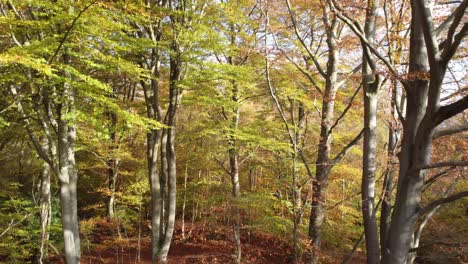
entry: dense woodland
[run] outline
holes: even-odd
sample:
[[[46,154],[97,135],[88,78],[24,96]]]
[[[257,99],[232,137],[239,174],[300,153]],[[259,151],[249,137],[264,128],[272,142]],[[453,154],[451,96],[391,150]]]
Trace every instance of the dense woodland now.
[[[467,157],[468,103],[467,68],[468,0],[121,0],[0,0],[0,263],[368,263],[373,264],[468,263],[468,206]]]

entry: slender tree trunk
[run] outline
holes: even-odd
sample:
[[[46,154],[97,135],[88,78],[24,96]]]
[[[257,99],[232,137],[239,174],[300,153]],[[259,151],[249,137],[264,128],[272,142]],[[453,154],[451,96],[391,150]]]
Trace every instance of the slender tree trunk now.
[[[188,161],[187,161],[185,169],[184,178],[184,190],[183,195],[182,214],[182,218],[181,216],[182,223],[181,227],[182,239],[185,240],[185,211],[186,207],[187,191],[188,170]]]
[[[322,227],[326,213],[325,202],[326,204],[326,195],[329,178],[329,174],[333,165],[330,157],[332,136],[330,131],[334,118],[334,106],[337,89],[336,85],[337,81],[338,51],[336,47],[336,42],[335,33],[337,26],[336,18],[331,22],[324,18],[327,29],[327,45],[329,49],[328,54],[327,73],[325,86],[325,90],[323,96],[321,121],[320,125],[321,129],[316,162],[316,177],[312,184],[313,193],[309,227],[309,237],[311,241],[311,256],[310,263],[314,264],[318,262],[322,236]],[[328,15],[327,12],[328,8],[324,9],[324,17]]]
[[[249,171],[249,188],[252,193],[255,189],[255,185],[256,169],[254,168],[250,168]]]
[[[65,102],[58,106],[58,147],[60,192],[62,212],[62,223],[64,240],[65,254],[65,259],[67,264],[76,264],[80,263],[81,252],[80,247],[79,223],[77,201],[77,185],[78,177],[76,167],[75,154],[76,132],[76,124],[74,118],[69,119],[68,116],[74,116],[75,112],[75,98],[76,90],[71,87],[69,83],[65,83],[61,92]],[[70,58],[68,49],[64,51],[63,59],[65,64],[70,64]],[[65,71],[65,77],[70,79],[71,75]]]
[[[162,206],[162,201],[160,181],[160,176],[158,168],[158,162],[159,145],[161,134],[161,130],[149,132],[147,136],[147,152],[149,180],[150,184],[151,194],[151,242],[152,262],[157,264],[158,253],[159,255],[160,242],[162,235],[160,231],[161,222]]]
[[[163,189],[161,185],[162,180],[159,169],[158,160],[164,157],[159,158],[160,148],[162,136],[163,131],[160,129],[158,130],[152,130],[147,133],[147,150],[148,178],[150,186],[151,200],[151,249],[152,263],[157,263],[160,250],[160,245],[163,235],[162,230],[164,218],[162,218],[163,212]],[[152,40],[154,45],[151,51],[151,63],[149,67],[145,57],[140,63],[141,67],[151,71],[153,78],[148,81],[141,81],[140,83],[143,89],[147,113],[147,117],[158,122],[163,122],[159,98],[160,58],[159,42],[162,38],[162,34],[160,22],[156,18],[155,25],[149,25],[152,34],[143,30],[139,32],[139,35]],[[163,5],[162,0],[155,3],[160,7]],[[151,5],[150,1],[146,1],[146,6],[148,9]],[[135,94],[135,88],[132,95],[132,101]]]
[[[367,264],[378,264],[380,261],[380,253],[375,204],[375,183],[376,161],[377,137],[376,139],[377,117],[377,95],[381,84],[380,77],[374,73],[375,69],[375,64],[365,44],[363,44],[363,70],[364,104],[364,135],[363,158],[362,191],[362,209],[366,242],[367,260]],[[366,37],[373,45],[375,41],[376,17],[379,0],[369,0],[366,14],[365,33]]]
[[[176,160],[175,145],[176,123],[176,119],[177,109],[181,99],[181,91],[177,84],[181,79],[182,74],[181,70],[182,64],[179,46],[176,39],[174,40],[171,46],[172,50],[175,54],[170,59],[170,74],[169,97],[169,104],[167,112],[167,117],[166,144],[167,173],[168,181],[167,183],[168,187],[167,204],[168,202],[167,222],[164,239],[161,245],[160,260],[163,264],[167,262],[167,257],[170,247],[174,230],[176,211]]]
[[[67,126],[61,119],[61,123],[59,126],[59,146],[60,172],[59,176],[60,184],[61,212],[65,252],[65,259],[67,264],[76,264],[80,262],[80,248],[79,225],[77,210],[77,176],[75,167],[74,150],[74,140],[75,134],[73,126]]]
[[[229,151],[230,171],[232,189],[233,201],[233,205],[232,205],[234,221],[233,222],[233,231],[235,246],[236,263],[241,263],[241,251],[240,228],[241,221],[240,216],[240,210],[237,203],[240,196],[239,170],[238,163],[238,156],[233,142],[230,142],[231,148]]]
[[[39,263],[42,264],[44,259],[47,258],[48,252],[49,233],[49,229],[51,222],[52,215],[51,198],[50,186],[51,184],[50,180],[51,172],[49,164],[44,162],[41,174],[40,195],[40,205],[41,229],[40,250]]]
[[[140,197],[138,211],[139,216],[138,223],[138,229],[137,248],[137,252],[136,261],[139,262],[141,261],[141,243],[142,225],[143,218],[142,213],[142,209],[143,199],[141,195]]]
[[[117,123],[117,116],[114,112],[109,113],[111,123],[109,127],[110,131],[110,140],[111,148],[110,146],[111,153],[110,151],[111,158],[107,161],[108,169],[108,186],[110,194],[110,197],[108,201],[108,219],[112,221],[114,217],[115,203],[116,181],[117,174],[116,169],[117,165],[117,161],[114,157],[115,153],[114,152],[116,141],[116,131],[115,131]]]
[[[161,165],[160,188],[161,206],[162,210],[160,216],[161,219],[160,232],[162,235],[165,233],[167,213],[168,212],[167,203],[168,198],[167,195],[166,188],[168,181],[168,174],[167,141],[168,133],[167,129],[162,129],[161,146]],[[161,244],[163,240],[163,237],[161,237]],[[165,120],[166,125],[168,120]]]
[[[115,187],[116,179],[116,174],[114,168],[113,169],[115,160],[109,160],[108,163],[109,168],[108,169],[108,179],[109,183],[108,184],[110,195],[108,202],[108,219],[110,220],[114,220],[115,198],[116,185]]]
[[[328,184],[328,176],[330,168],[329,166],[316,166],[321,168],[316,172],[317,178],[313,182],[313,193],[311,207],[312,205],[309,227],[309,236],[312,242],[311,247],[311,254],[312,252],[310,263],[318,263],[320,249],[322,236],[322,226],[325,219],[326,213],[325,203],[326,199],[326,195]]]
[[[393,86],[391,109],[391,114],[395,121],[391,122],[388,132],[387,161],[386,169],[384,177],[383,190],[382,204],[380,222],[380,237],[381,255],[384,255],[385,244],[388,233],[389,228],[391,219],[392,199],[392,194],[394,182],[395,170],[392,164],[395,162],[396,154],[396,149],[398,141],[399,133],[397,129],[398,124],[396,120],[398,119],[397,112],[397,106],[400,110],[400,103],[399,96],[397,88],[397,80],[395,80]]]

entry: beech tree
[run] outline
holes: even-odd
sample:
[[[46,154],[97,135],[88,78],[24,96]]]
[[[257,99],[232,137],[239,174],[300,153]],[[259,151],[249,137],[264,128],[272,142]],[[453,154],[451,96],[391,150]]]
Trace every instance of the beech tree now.
[[[465,196],[464,191],[434,202],[425,207],[421,207],[421,194],[427,170],[436,167],[455,165],[457,162],[443,162],[439,164],[431,164],[431,147],[435,128],[443,122],[464,111],[468,106],[466,96],[446,105],[441,105],[441,94],[443,81],[450,63],[467,33],[466,23],[458,30],[463,19],[468,2],[462,1],[453,12],[439,27],[434,28],[432,14],[432,3],[416,0],[411,2],[411,28],[409,48],[409,65],[407,78],[401,78],[396,70],[387,59],[379,53],[363,30],[349,15],[340,14],[342,19],[351,27],[368,49],[382,60],[392,74],[399,79],[405,89],[407,100],[405,115],[402,119],[403,127],[403,136],[399,158],[400,164],[396,198],[389,228],[385,237],[382,259],[382,263],[407,263],[414,237],[415,225],[418,219],[438,205],[452,201]],[[366,241],[373,247],[370,258],[377,261],[376,235],[373,235],[373,240]],[[440,36],[447,30],[445,39]],[[367,228],[371,228],[369,222]]]

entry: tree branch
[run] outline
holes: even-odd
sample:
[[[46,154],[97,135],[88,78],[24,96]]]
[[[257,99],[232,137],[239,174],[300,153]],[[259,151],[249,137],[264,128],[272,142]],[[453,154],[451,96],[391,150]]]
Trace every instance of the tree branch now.
[[[361,85],[356,90],[352,96],[350,101],[347,106],[342,113],[336,120],[335,122],[331,127],[329,131],[331,131],[328,133],[331,133],[335,127],[339,124],[340,121],[346,114],[351,107],[354,100],[356,96],[362,87],[362,82]]]
[[[464,38],[467,36],[468,32],[468,23],[464,23],[463,27],[462,28],[459,33],[455,35],[453,42],[451,45],[446,44],[442,55],[442,59],[447,63],[453,56]]]
[[[376,50],[374,46],[370,44],[367,38],[363,35],[363,30],[357,21],[353,19],[345,13],[343,9],[337,5],[335,0],[329,2],[333,12],[335,12],[338,18],[339,18],[348,25],[351,29],[360,39],[362,44],[368,47],[370,51],[386,65],[389,70],[394,76],[398,76],[398,72],[388,60],[381,54]]]
[[[462,246],[468,244],[468,242],[450,243],[445,242],[441,241],[437,242],[434,242],[421,246],[414,248],[412,248],[408,251],[411,252],[415,252],[423,250],[428,248],[434,245],[441,245],[453,247],[456,246]]]
[[[74,19],[72,22],[72,23],[65,33],[64,37],[63,37],[54,53],[50,58],[48,61],[48,64],[52,64],[50,63],[54,60],[61,48],[64,44],[70,33],[73,28],[78,20],[85,11],[97,2],[97,0],[96,0],[84,7],[86,8],[82,9]]]
[[[455,36],[455,41],[454,43],[454,38],[456,30],[461,22],[463,17],[465,13],[465,11],[468,6],[468,0],[464,0],[456,9],[450,16],[453,17],[453,21],[450,26],[447,35],[446,42],[444,50],[442,57],[444,58],[448,58],[450,53],[455,51],[459,44],[456,43],[457,41]],[[464,32],[462,28],[462,31],[456,36],[460,37],[460,33]],[[465,23],[464,27],[465,28],[467,23]],[[465,35],[466,33],[466,28],[465,30]],[[455,48],[453,47],[456,46]]]
[[[434,131],[433,138],[434,139],[445,136],[447,136],[462,132],[467,131],[468,129],[468,124],[463,124],[463,125],[452,127],[444,129],[437,129]]]
[[[338,163],[344,158],[351,148],[357,144],[363,136],[364,134],[364,129],[362,129],[360,133],[347,145],[343,148],[339,154],[333,159],[332,160],[332,164],[334,165]]]
[[[435,163],[423,166],[422,166],[418,169],[423,169],[421,170],[427,169],[431,169],[443,167],[463,166],[468,166],[468,161],[464,160],[460,161],[447,161]]]
[[[26,219],[34,213],[35,212],[31,212],[27,214],[22,217],[19,221],[15,222],[13,221],[15,220],[11,220],[11,221],[7,228],[0,234],[0,238],[5,235],[8,231],[24,221]]]
[[[463,191],[458,193],[457,193],[450,196],[433,201],[425,207],[420,209],[418,212],[419,215],[423,215],[429,212],[436,207],[444,204],[449,203],[468,196],[468,191]]]
[[[316,57],[310,50],[305,43],[303,39],[300,35],[297,25],[293,10],[292,9],[289,0],[286,0],[287,7],[290,15],[295,33],[301,44],[306,51],[308,55],[312,60],[318,71],[325,79],[327,75],[322,68],[319,63]]]
[[[451,104],[444,106],[440,107],[435,116],[434,124],[434,128],[435,127],[444,121],[468,109],[468,95],[461,99]]]

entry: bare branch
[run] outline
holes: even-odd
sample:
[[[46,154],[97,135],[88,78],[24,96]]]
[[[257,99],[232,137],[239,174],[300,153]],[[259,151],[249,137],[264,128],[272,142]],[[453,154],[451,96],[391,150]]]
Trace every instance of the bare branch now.
[[[434,128],[435,127],[444,121],[468,109],[468,95],[463,98],[451,104],[444,106],[440,107],[435,116],[434,124]]]
[[[355,146],[360,140],[363,137],[364,133],[364,129],[362,129],[360,133],[347,145],[343,148],[339,154],[333,159],[332,158],[332,163],[333,165],[338,163],[343,159],[353,146]]]
[[[465,23],[459,33],[455,35],[453,42],[451,45],[446,45],[442,55],[442,59],[447,63],[453,56],[464,38],[467,36],[468,32],[468,23]]]
[[[443,167],[463,166],[468,166],[468,161],[463,160],[461,161],[448,161],[435,163],[423,166],[422,166],[418,169],[431,169]]]
[[[433,209],[439,206],[444,204],[453,202],[457,200],[468,196],[468,191],[464,191],[457,193],[434,201],[425,207],[420,209],[418,212],[419,215],[423,215],[429,212]]]
[[[11,84],[10,89],[10,90],[16,101],[17,107],[18,110],[25,123],[25,127],[28,135],[36,150],[38,154],[44,161],[48,163],[51,168],[57,173],[57,168],[54,164],[51,158],[47,153],[47,152],[42,146],[39,141],[35,136],[31,126],[30,120],[25,111],[24,110],[22,103],[18,95],[16,88],[12,85]]]
[[[346,114],[351,107],[354,100],[356,96],[362,87],[362,82],[361,85],[356,90],[352,96],[350,101],[342,113],[336,120],[335,122],[331,127],[329,131],[331,131],[328,133],[331,133],[335,127],[339,124],[340,121]]]
[[[436,174],[424,182],[423,192],[427,189],[435,182],[440,178],[446,175],[452,170],[456,167],[451,167],[449,168],[444,170]]]
[[[439,65],[439,46],[435,37],[435,34],[433,34],[433,28],[431,12],[428,6],[427,8],[424,0],[416,0],[415,3],[420,12],[416,12],[419,16],[419,22],[422,28],[423,33],[429,60],[429,62],[431,69],[436,69]]]
[[[30,212],[22,217],[19,221],[15,222],[12,219],[11,221],[7,228],[0,234],[0,238],[5,235],[8,231],[21,223],[34,213],[35,212]]]
[[[426,244],[422,246],[420,246],[416,248],[412,248],[408,251],[411,252],[415,252],[424,250],[433,246],[434,245],[440,245],[454,247],[462,246],[468,244],[468,242],[467,242],[449,243],[441,241],[437,242],[434,242]]]
[[[463,125],[452,127],[444,129],[437,129],[434,131],[433,138],[434,139],[445,136],[447,136],[462,132],[467,131],[468,129],[468,124],[463,124]]]
[[[64,37],[63,37],[54,53],[50,58],[48,61],[48,64],[52,64],[51,63],[55,58],[63,45],[68,37],[71,31],[75,25],[78,20],[85,11],[97,2],[97,0],[96,0],[84,7],[86,8],[82,9],[74,19],[72,22],[72,23],[65,33]]]
[[[364,36],[362,27],[360,25],[357,21],[353,19],[345,13],[343,9],[336,4],[336,1],[331,1],[330,4],[332,8],[332,11],[336,13],[337,17],[346,23],[351,29],[360,39],[362,44],[369,48],[370,51],[386,65],[389,70],[394,76],[398,76],[398,72],[393,66],[383,55],[379,53],[373,45],[369,43],[368,39]]]
[[[461,22],[466,10],[468,6],[468,0],[463,0],[463,1],[456,9],[451,15],[453,17],[453,21],[450,26],[448,31],[447,36],[445,47],[443,54],[443,58],[447,58],[450,49],[453,49],[454,44],[455,45],[457,46],[460,45],[455,43],[454,40],[455,33],[457,28]],[[458,36],[463,32],[463,29],[462,29]],[[463,28],[466,28],[465,27],[467,23],[466,22]]]
[[[322,68],[319,63],[315,55],[310,50],[307,46],[303,39],[300,35],[299,30],[297,26],[296,19],[294,15],[294,12],[291,7],[290,2],[289,0],[286,0],[287,7],[291,18],[294,30],[296,35],[303,47],[307,52],[308,56],[311,58],[320,74],[321,74],[325,79],[327,75]]]

